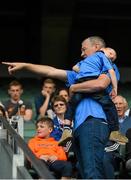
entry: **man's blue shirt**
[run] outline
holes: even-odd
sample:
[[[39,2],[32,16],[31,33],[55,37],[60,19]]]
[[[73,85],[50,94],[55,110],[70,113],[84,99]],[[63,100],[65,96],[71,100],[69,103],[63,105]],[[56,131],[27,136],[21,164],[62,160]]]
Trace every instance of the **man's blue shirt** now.
[[[106,116],[100,104],[91,98],[85,98],[81,100],[81,101],[78,105],[76,109],[75,115],[74,128],[75,129],[83,123],[88,116],[92,116],[97,118],[101,118],[105,120],[106,122]],[[76,73],[73,71],[67,71],[67,79],[68,83],[67,85],[69,86],[75,83],[75,81]]]

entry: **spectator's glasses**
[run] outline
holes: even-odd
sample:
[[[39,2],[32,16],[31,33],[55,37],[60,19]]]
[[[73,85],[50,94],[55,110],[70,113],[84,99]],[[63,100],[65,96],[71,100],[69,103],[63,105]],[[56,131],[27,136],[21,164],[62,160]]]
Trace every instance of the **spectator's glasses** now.
[[[54,105],[55,108],[59,106],[61,106],[61,107],[66,105],[63,103],[59,103]]]

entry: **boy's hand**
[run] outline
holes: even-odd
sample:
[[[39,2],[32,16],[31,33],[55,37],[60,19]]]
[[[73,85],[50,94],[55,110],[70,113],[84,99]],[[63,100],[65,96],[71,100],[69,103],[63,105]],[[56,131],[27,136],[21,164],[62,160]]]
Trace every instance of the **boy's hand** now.
[[[112,100],[113,99],[117,96],[117,93],[115,89],[113,88],[110,94]]]
[[[80,69],[79,68],[77,65],[74,65],[72,68],[72,70],[78,73]]]
[[[49,156],[48,161],[52,163],[58,159],[57,156],[53,155],[51,156]]]
[[[69,94],[70,100],[74,93],[73,90],[74,89],[73,86],[72,84],[69,89]]]
[[[47,162],[49,158],[49,156],[47,155],[41,155],[40,158],[41,159]]]

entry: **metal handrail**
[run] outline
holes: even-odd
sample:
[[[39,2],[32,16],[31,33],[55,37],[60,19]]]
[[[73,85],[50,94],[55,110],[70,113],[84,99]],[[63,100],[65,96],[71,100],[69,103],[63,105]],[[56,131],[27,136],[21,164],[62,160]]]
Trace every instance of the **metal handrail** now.
[[[1,120],[4,126],[11,135],[15,140],[18,146],[22,149],[24,153],[27,158],[28,159],[29,159],[32,165],[35,169],[40,177],[44,179],[54,179],[54,178],[51,173],[47,168],[45,163],[44,162],[39,160],[33,153],[23,139],[14,129],[9,123],[6,118],[2,117],[0,117],[0,122]]]

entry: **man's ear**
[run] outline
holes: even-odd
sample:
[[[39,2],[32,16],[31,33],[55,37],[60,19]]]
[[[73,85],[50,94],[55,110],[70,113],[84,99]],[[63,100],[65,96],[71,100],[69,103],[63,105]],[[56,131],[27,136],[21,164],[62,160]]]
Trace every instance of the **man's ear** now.
[[[100,50],[100,43],[99,45],[98,43],[93,46],[95,47],[96,51]]]

